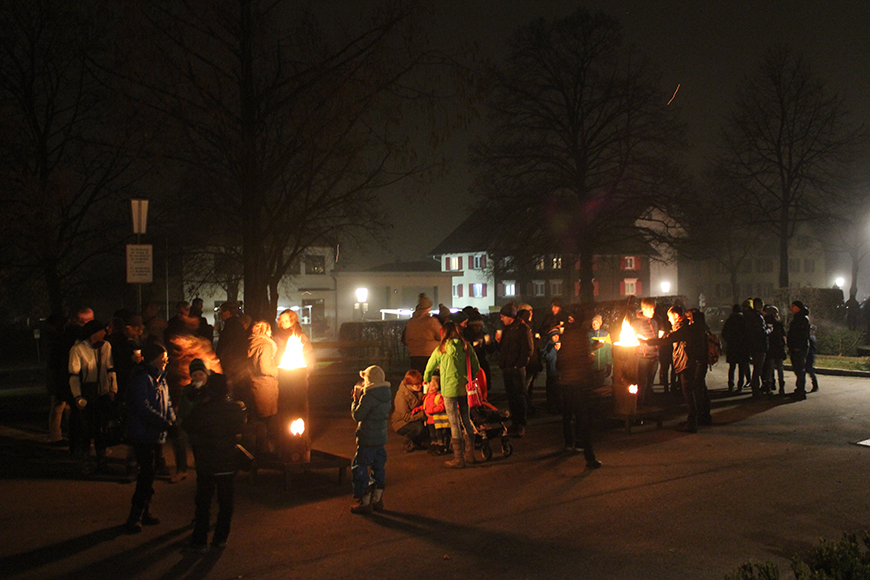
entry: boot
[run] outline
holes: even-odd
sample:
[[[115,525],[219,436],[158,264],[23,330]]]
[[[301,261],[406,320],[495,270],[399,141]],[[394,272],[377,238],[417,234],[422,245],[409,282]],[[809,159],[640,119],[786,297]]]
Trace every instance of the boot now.
[[[131,510],[125,525],[125,531],[128,533],[133,534],[141,532],[142,528],[139,523],[141,519],[144,510],[144,506],[135,504],[131,505]]]
[[[465,468],[465,461],[463,455],[463,438],[458,438],[456,439],[452,439],[453,453],[454,459],[444,463],[445,467],[452,468]]]
[[[141,519],[142,524],[150,526],[160,524],[160,519],[154,516],[150,511],[151,497],[146,502],[144,506],[143,513]],[[151,495],[153,498],[153,490]]]
[[[476,464],[477,462],[475,451],[474,438],[473,434],[465,439],[466,444],[464,452],[464,459],[466,464]]]
[[[356,514],[367,515],[373,513],[373,507],[371,503],[372,493],[372,487],[369,486],[358,500],[357,503],[350,508],[351,513]]]
[[[371,504],[374,510],[379,512],[384,510],[384,506],[383,499],[384,488],[376,486],[372,492],[371,500]]]

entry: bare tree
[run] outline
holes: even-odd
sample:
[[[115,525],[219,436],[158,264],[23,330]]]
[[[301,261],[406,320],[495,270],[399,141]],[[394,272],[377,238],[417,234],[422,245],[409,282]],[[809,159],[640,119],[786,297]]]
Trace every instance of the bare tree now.
[[[565,18],[551,22],[538,20],[520,28],[512,37],[505,63],[494,72],[494,90],[489,106],[493,130],[486,140],[474,147],[473,158],[478,171],[474,189],[482,196],[481,209],[491,217],[494,246],[500,253],[519,256],[560,252],[565,256],[578,256],[582,301],[593,301],[593,255],[604,253],[613,242],[642,235],[636,219],[661,202],[662,185],[673,176],[667,159],[679,142],[681,132],[667,98],[657,88],[657,76],[631,46],[624,45],[620,24],[604,14],[580,9]]]
[[[799,225],[833,217],[833,208],[851,194],[847,185],[847,179],[859,148],[866,140],[865,127],[850,123],[844,102],[839,96],[830,93],[822,79],[813,71],[805,59],[784,46],[769,50],[756,73],[746,78],[723,132],[724,147],[719,166],[724,176],[736,187],[740,199],[753,222],[768,229],[777,239],[779,247],[779,283],[782,288],[789,285],[788,257],[789,243]]]
[[[437,103],[455,94],[438,94],[429,88],[433,75],[453,73],[456,81],[465,70],[420,47],[413,10],[402,3],[384,4],[375,14],[347,27],[352,36],[336,32],[326,39],[313,17],[294,4],[263,0],[190,0],[185,2],[134,4],[146,24],[147,58],[158,62],[158,76],[128,77],[142,100],[169,121],[175,133],[166,155],[182,162],[186,170],[196,176],[198,207],[217,211],[220,218],[210,220],[211,238],[217,237],[241,249],[246,310],[256,317],[275,317],[280,283],[291,264],[313,245],[331,242],[354,231],[375,235],[388,225],[376,202],[380,189],[403,180],[423,176],[433,165],[420,159],[409,136],[419,127],[431,127],[433,141],[443,138],[443,116],[438,115]]]
[[[0,9],[0,99],[4,120],[0,156],[3,185],[0,195],[4,217],[5,255],[19,280],[33,282],[32,295],[39,295],[36,288],[46,288],[49,308],[61,313],[70,294],[95,275],[105,288],[106,257],[124,240],[121,229],[127,222],[121,195],[137,177],[133,170],[134,144],[141,139],[131,130],[125,108],[100,81],[90,63],[106,54],[106,21],[95,3],[7,2]]]

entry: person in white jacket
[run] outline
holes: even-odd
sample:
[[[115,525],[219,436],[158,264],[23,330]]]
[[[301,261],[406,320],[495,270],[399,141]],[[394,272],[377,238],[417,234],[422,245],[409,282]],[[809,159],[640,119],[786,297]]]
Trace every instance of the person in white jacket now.
[[[111,344],[105,340],[106,332],[106,325],[93,319],[84,326],[82,334],[84,338],[76,343],[69,352],[69,383],[73,401],[74,420],[78,421],[78,432],[80,439],[76,447],[81,460],[83,474],[88,475],[95,471],[90,459],[90,449],[92,440],[96,455],[96,473],[105,472],[107,467],[106,452],[106,430],[117,391],[117,381],[113,366]]]

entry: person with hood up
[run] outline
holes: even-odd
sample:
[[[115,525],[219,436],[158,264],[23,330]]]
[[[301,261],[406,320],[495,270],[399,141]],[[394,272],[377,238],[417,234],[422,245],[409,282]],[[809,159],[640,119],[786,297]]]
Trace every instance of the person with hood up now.
[[[110,342],[105,340],[106,332],[106,325],[96,320],[91,320],[85,324],[82,330],[82,339],[73,346],[69,353],[69,385],[74,405],[74,418],[78,423],[76,432],[80,438],[75,447],[80,457],[82,473],[88,475],[94,471],[89,461],[89,456],[92,439],[96,455],[96,470],[99,474],[107,470],[106,446],[106,431],[118,387],[114,367]]]
[[[394,400],[394,411],[391,417],[391,425],[396,433],[404,437],[403,448],[407,453],[426,448],[423,444],[426,436],[426,413],[421,409],[424,399],[423,392],[423,378],[421,373],[413,368],[406,372],[404,379],[400,384]]]
[[[791,305],[791,311],[794,316],[789,327],[787,338],[787,343],[793,370],[796,376],[796,388],[794,395],[796,400],[806,400],[805,386],[806,382],[806,361],[810,346],[811,325],[808,318],[809,310],[801,300],[794,300]]]
[[[433,304],[432,300],[422,292],[419,296],[418,303],[411,319],[406,323],[402,336],[402,342],[408,348],[410,359],[410,367],[423,373],[430,356],[439,344],[441,336],[441,324],[437,318],[429,315]]]
[[[440,386],[450,427],[453,452],[454,458],[443,465],[452,468],[463,468],[467,462],[472,463],[477,462],[474,453],[475,431],[470,419],[466,384],[479,372],[479,364],[473,348],[465,341],[459,328],[452,321],[444,324],[444,333],[439,345],[432,354],[427,364],[423,378],[425,383],[430,383],[436,369],[440,369]],[[463,446],[463,424],[465,428],[466,439]],[[467,376],[470,364],[471,377]]]
[[[135,490],[131,502],[131,510],[125,526],[128,533],[137,533],[141,531],[140,523],[146,525],[155,525],[161,521],[152,515],[150,508],[154,493],[153,484],[157,472],[158,452],[159,446],[165,443],[168,428],[175,422],[175,414],[170,401],[168,387],[165,378],[165,368],[168,362],[168,356],[164,347],[156,343],[149,343],[142,348],[143,361],[134,370],[131,378],[126,410],[128,423],[127,428],[127,437],[133,448],[139,468]]]
[[[384,510],[383,497],[385,486],[385,465],[387,460],[386,445],[388,434],[387,422],[389,418],[391,405],[391,390],[390,383],[386,381],[384,372],[379,366],[373,365],[360,372],[361,383],[354,387],[351,408],[351,416],[358,422],[356,433],[357,449],[351,465],[352,470],[353,496],[356,501],[350,511],[355,514],[370,514],[374,510],[380,511]]]

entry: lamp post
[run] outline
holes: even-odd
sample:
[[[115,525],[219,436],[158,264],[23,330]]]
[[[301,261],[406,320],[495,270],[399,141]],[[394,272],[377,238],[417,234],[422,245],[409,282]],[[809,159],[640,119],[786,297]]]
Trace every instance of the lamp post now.
[[[355,292],[357,301],[354,308],[360,310],[360,321],[364,320],[364,315],[368,308],[368,302],[367,304],[368,294],[368,289],[364,287],[359,287],[361,288],[357,288]]]
[[[663,295],[668,295],[670,291],[671,287],[671,286],[670,282],[666,281],[662,281],[660,286],[662,291]]]

